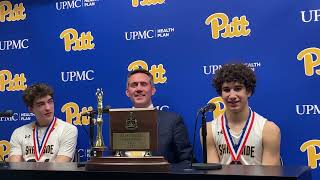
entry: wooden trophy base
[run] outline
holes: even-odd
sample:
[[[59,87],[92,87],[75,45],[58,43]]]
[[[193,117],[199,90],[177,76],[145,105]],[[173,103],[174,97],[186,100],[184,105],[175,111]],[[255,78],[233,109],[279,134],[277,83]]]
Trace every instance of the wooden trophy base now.
[[[131,157],[90,157],[92,158],[86,162],[85,169],[88,171],[114,171],[135,172],[167,172],[169,169],[169,163],[161,156],[152,156],[150,157],[139,157],[135,158]]]
[[[106,149],[106,147],[93,147],[92,150],[93,151],[95,152],[95,157],[103,157],[103,154]]]

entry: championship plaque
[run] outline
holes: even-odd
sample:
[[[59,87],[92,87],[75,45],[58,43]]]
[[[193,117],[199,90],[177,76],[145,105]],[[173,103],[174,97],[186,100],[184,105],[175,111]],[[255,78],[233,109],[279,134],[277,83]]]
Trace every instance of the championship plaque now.
[[[110,131],[110,150],[114,150],[116,151],[120,150],[129,151],[157,151],[157,116],[156,110],[153,108],[123,108],[121,109],[110,109],[109,113],[110,117],[109,121]]]
[[[140,172],[167,172],[169,168],[169,164],[163,156],[153,156],[148,153],[141,157],[133,157],[117,156],[121,151],[130,152],[138,151],[147,152],[158,151],[158,140],[157,135],[158,131],[157,126],[157,111],[153,108],[123,108],[119,109],[109,109],[109,123],[110,141],[109,150],[116,152],[115,156],[103,157],[92,157],[86,164],[86,170],[91,171],[111,171]]]

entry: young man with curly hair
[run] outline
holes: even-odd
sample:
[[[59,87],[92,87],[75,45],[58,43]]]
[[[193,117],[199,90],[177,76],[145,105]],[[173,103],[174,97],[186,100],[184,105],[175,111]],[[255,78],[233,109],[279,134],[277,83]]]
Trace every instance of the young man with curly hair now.
[[[256,165],[280,165],[280,142],[281,136],[279,127],[274,123],[268,120],[252,110],[249,106],[248,100],[254,93],[256,85],[256,78],[252,69],[245,65],[240,63],[238,64],[227,64],[217,71],[213,80],[213,84],[218,94],[222,97],[226,111],[212,121],[207,123],[207,152],[208,162],[212,163],[231,164]]]

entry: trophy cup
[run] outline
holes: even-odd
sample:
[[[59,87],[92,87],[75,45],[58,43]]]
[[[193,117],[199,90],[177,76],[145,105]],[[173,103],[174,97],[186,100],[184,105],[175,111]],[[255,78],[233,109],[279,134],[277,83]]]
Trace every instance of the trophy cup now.
[[[97,135],[95,145],[92,150],[96,152],[95,155],[97,157],[102,157],[103,155],[104,150],[106,149],[103,139],[102,129],[103,121],[102,115],[103,113],[103,93],[102,88],[100,89],[98,88],[96,93],[98,105],[97,103],[97,117],[96,121],[97,129]]]

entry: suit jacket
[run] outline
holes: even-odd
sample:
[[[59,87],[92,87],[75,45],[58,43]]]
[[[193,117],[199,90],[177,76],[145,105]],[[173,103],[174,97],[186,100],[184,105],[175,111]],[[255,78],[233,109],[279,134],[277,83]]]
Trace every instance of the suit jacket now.
[[[186,127],[181,116],[173,112],[157,111],[158,119],[158,153],[163,156],[170,163],[174,163],[189,162],[191,161],[192,147],[189,141],[188,134]]]

